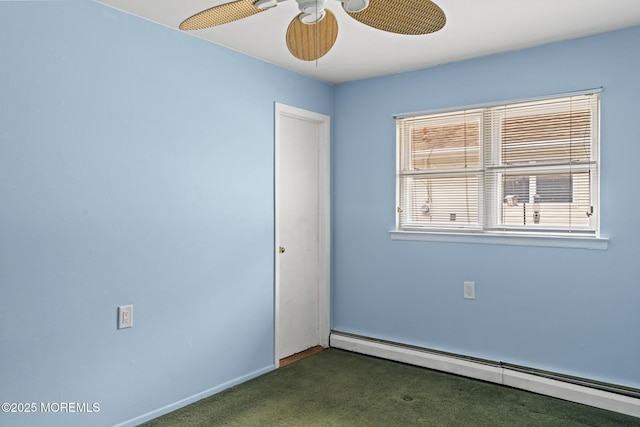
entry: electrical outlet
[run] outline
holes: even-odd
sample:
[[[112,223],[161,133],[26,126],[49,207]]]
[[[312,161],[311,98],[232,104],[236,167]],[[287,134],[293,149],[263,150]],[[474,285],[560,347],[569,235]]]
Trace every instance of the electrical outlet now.
[[[465,281],[464,284],[464,298],[467,299],[476,299],[475,284],[475,282],[471,282]]]
[[[118,329],[132,328],[133,324],[133,305],[128,305],[124,306],[118,306]]]

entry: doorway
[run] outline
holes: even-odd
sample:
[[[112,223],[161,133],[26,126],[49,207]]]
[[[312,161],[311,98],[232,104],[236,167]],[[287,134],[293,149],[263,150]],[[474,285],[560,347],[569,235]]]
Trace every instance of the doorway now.
[[[279,367],[279,360],[316,346],[328,347],[329,322],[330,186],[330,120],[328,116],[277,103],[275,107],[275,365]]]

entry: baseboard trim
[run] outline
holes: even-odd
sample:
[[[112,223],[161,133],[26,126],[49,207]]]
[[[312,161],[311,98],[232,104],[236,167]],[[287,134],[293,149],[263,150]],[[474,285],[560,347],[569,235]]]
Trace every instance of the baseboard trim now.
[[[531,374],[508,369],[496,362],[482,360],[442,353],[436,353],[416,347],[403,345],[399,343],[391,343],[364,337],[332,331],[330,337],[330,347],[382,358],[481,380],[495,383],[557,398],[633,416],[640,417],[640,399],[628,396]]]
[[[133,427],[161,416],[218,393],[234,386],[258,377],[275,369],[275,366],[269,366],[240,377],[239,377],[215,387],[209,389],[173,403],[139,416],[116,425],[113,427]]]

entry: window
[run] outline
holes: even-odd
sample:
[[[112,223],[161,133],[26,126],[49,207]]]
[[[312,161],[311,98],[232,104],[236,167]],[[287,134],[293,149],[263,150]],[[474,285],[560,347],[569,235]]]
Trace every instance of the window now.
[[[598,152],[599,93],[586,93],[572,96],[420,115],[396,117],[398,146],[397,175],[398,184],[397,231],[403,231],[545,236],[569,236],[598,237]]]

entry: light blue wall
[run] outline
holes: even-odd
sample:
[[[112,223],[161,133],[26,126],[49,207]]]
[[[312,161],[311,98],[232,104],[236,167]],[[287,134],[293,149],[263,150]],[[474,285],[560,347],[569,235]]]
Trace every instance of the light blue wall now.
[[[340,330],[639,387],[640,261],[635,243],[640,239],[636,218],[640,201],[634,194],[640,148],[634,99],[640,94],[639,28],[382,78],[339,85],[333,87],[91,2],[0,2],[0,402],[95,402],[101,405],[98,414],[0,414],[0,425],[103,426],[145,419],[273,368],[273,102],[280,102],[334,116],[333,171],[333,328]],[[394,223],[395,113],[559,93],[602,86],[602,232],[612,239],[608,251],[598,251],[390,241],[388,233]],[[134,329],[116,331],[116,306],[134,304]],[[476,280],[478,300],[465,302],[462,297],[462,281]]]
[[[273,145],[274,101],[332,115],[333,87],[92,2],[0,2],[0,402],[97,402],[101,411],[91,414],[0,414],[0,426],[109,426],[168,410],[185,399],[206,395],[273,368]],[[116,331],[116,306],[134,304],[134,328]]]
[[[640,388],[640,341],[638,330],[640,323],[640,229],[638,225],[640,202],[637,193],[640,146],[637,99],[640,94],[640,26],[625,30],[381,78],[337,85],[335,92],[333,260],[333,329],[341,331],[596,379]],[[602,171],[601,234],[611,239],[608,251],[468,244],[391,241],[388,233],[395,225],[395,129],[393,114],[569,92],[603,86],[601,125]],[[463,300],[464,280],[477,282],[477,301]]]

